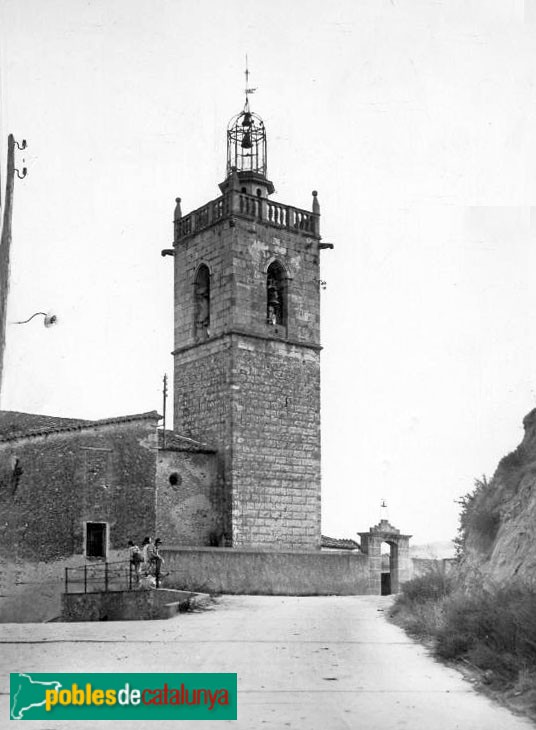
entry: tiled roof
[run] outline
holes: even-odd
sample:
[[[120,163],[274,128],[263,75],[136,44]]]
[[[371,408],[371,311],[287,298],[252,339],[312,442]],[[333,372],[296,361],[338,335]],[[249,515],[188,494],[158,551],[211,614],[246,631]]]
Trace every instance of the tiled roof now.
[[[12,411],[0,411],[0,442],[11,441],[24,437],[44,435],[57,432],[80,430],[85,428],[124,423],[139,420],[160,420],[159,414],[155,411],[96,420],[76,419],[25,413]]]
[[[216,449],[204,443],[199,442],[166,429],[165,434],[165,450],[184,451],[199,453],[215,453]],[[163,448],[163,430],[159,430],[158,433],[159,443],[159,447]]]
[[[42,415],[25,413],[13,411],[0,411],[0,438],[7,436],[16,436],[37,430],[53,430],[64,427],[75,427],[86,422],[82,419],[64,418]]]
[[[360,549],[359,544],[355,541],[351,539],[337,538],[333,538],[326,536],[322,535],[321,542],[321,547],[324,548],[337,549],[352,550],[356,550]]]

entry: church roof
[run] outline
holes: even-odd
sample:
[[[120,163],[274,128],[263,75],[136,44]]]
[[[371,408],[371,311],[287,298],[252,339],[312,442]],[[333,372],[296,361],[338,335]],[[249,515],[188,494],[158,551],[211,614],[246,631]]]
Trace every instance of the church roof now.
[[[166,429],[165,434],[165,450],[176,451],[187,451],[197,453],[215,453],[216,449],[206,444],[184,436]],[[164,439],[163,438],[163,430],[158,430],[159,447],[163,448]]]
[[[326,536],[322,535],[321,540],[321,548],[352,550],[356,550],[360,549],[359,544],[355,541],[351,539],[337,538],[333,538]]]
[[[138,420],[160,420],[157,410],[140,414],[134,414],[96,420],[78,419],[27,413],[14,411],[0,411],[0,442],[12,441],[23,437],[45,435],[59,432],[80,430],[86,428],[125,423]]]

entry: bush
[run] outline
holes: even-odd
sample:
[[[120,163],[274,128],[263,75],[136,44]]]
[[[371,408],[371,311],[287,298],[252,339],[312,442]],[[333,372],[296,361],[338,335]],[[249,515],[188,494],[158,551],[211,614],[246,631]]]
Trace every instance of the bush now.
[[[444,614],[442,606],[442,601],[428,600],[422,603],[414,603],[411,611],[406,614],[404,620],[404,628],[411,634],[418,637],[426,638],[435,636],[443,625],[444,621]]]
[[[391,610],[391,614],[408,632],[421,637],[433,637],[444,623],[442,604],[453,588],[453,579],[439,567],[431,568],[424,574],[404,583],[402,587],[402,591],[396,598]]]
[[[435,654],[444,659],[454,660],[463,658],[484,671],[492,670],[497,676],[514,681],[521,671],[536,671],[536,588],[515,581],[499,586],[473,586],[464,588],[456,585],[455,578],[438,570],[431,571],[404,584],[393,605],[391,616],[410,633],[432,640]]]
[[[497,501],[497,492],[492,482],[489,482],[484,475],[482,479],[476,480],[474,490],[460,498],[457,502],[461,506],[460,523],[457,536],[454,541],[456,548],[456,556],[460,561],[465,557],[467,546],[469,542],[480,551],[485,553],[490,550],[496,537],[501,521],[499,505]]]
[[[436,653],[443,658],[450,659],[459,658],[474,646],[476,636],[486,634],[486,628],[483,624],[484,618],[481,612],[481,604],[478,596],[460,592],[453,595],[444,606],[444,624],[434,637],[436,641]]]
[[[403,593],[396,598],[391,614],[408,632],[433,640],[435,655],[448,660],[464,659],[484,671],[493,671],[494,675],[512,682],[519,676],[519,671],[536,671],[536,589],[514,581],[503,586],[474,586],[469,589],[456,587],[452,577],[443,575],[437,571],[432,571],[403,585]]]
[[[424,574],[404,583],[402,587],[402,595],[406,601],[421,603],[431,600],[438,600],[448,595],[452,588],[452,579],[439,567],[430,569]]]

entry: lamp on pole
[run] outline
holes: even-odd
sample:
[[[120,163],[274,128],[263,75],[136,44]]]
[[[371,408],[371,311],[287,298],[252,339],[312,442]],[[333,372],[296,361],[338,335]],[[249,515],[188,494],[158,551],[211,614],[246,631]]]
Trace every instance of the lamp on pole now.
[[[51,312],[47,313],[43,312],[36,312],[27,319],[22,321],[14,321],[13,324],[24,324],[30,322],[35,316],[42,315],[44,318],[44,327],[48,328],[57,324],[58,323],[58,319],[57,315]]]

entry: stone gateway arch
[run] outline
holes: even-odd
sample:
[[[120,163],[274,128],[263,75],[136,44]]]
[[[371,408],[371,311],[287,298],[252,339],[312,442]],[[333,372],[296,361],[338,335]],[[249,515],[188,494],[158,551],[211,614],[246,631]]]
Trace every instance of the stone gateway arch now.
[[[378,524],[370,528],[369,532],[360,532],[362,554],[368,555],[370,589],[372,594],[379,594],[383,592],[392,593],[399,592],[401,584],[411,578],[412,568],[409,552],[409,541],[412,535],[404,535],[384,518]],[[388,591],[382,591],[382,562],[381,547],[384,542],[390,546],[390,585]]]

